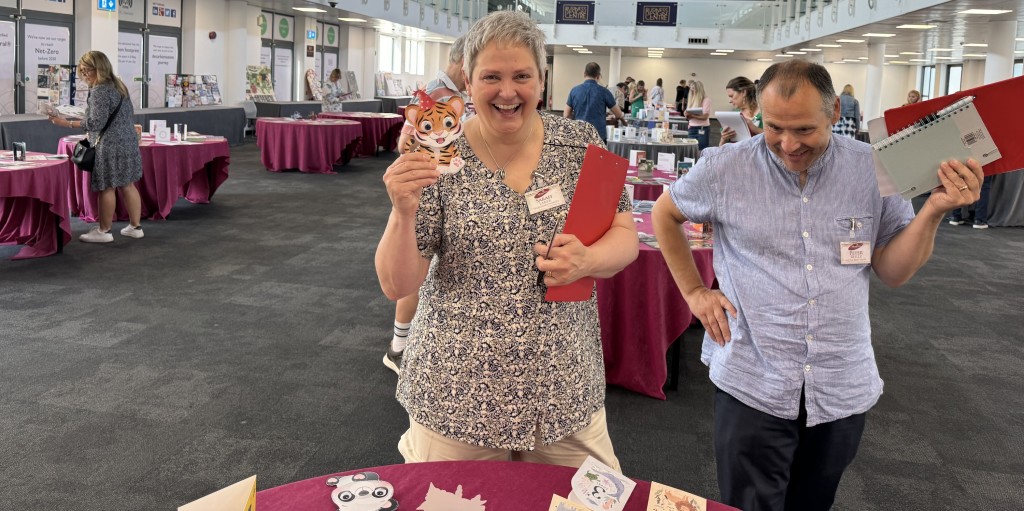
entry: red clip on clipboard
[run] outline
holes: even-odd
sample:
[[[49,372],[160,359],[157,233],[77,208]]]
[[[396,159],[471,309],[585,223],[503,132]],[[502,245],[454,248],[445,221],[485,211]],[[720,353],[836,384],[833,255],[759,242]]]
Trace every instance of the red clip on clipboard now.
[[[584,245],[590,246],[604,235],[612,224],[625,183],[628,163],[626,159],[595,145],[589,145],[587,149],[577,185],[570,206],[563,233],[575,235]],[[544,300],[551,302],[560,301],[564,302],[588,300],[592,296],[595,280],[591,277],[584,277],[568,285],[548,287]]]
[[[984,175],[992,175],[1024,168],[1024,144],[1020,143],[1018,134],[1024,114],[1024,104],[1021,100],[1021,91],[1024,91],[1024,77],[1016,77],[914,104],[888,110],[884,112],[886,128],[890,135],[952,104],[965,96],[974,96],[973,104],[992,137],[993,141],[1001,154],[1000,158],[983,166]]]

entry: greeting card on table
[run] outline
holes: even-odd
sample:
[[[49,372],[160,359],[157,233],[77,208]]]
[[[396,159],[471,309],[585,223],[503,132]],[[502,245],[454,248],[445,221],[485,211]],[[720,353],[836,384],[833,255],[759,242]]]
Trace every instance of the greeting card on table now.
[[[154,134],[158,128],[166,127],[166,120],[149,120],[149,133]]]
[[[398,508],[399,504],[395,497],[395,490],[391,483],[381,480],[378,474],[374,472],[360,472],[347,476],[331,477],[326,480],[326,486],[334,487],[331,491],[331,501],[338,510],[353,511],[392,511]]]
[[[637,483],[592,457],[588,456],[571,480],[572,490],[569,496],[570,501],[581,504],[594,511],[622,511]]]
[[[548,511],[591,511],[590,509],[580,504],[570,501],[565,498],[558,495],[553,495]]]
[[[171,142],[171,129],[165,126],[163,127],[159,127],[153,132],[155,140],[158,142]]]
[[[458,485],[454,493],[448,492],[442,489],[435,487],[431,482],[423,503],[419,505],[416,509],[420,511],[486,511],[485,505],[486,501],[482,500],[482,496],[478,495],[471,499],[463,498],[463,485]]]
[[[179,507],[177,511],[255,511],[256,493],[256,475],[253,476],[192,502]]]
[[[675,165],[675,153],[663,153],[659,152],[657,158],[657,166],[658,170],[670,172],[674,169]]]
[[[647,511],[707,511],[707,501],[706,499],[681,490],[666,486],[656,482],[652,482],[647,507]]]

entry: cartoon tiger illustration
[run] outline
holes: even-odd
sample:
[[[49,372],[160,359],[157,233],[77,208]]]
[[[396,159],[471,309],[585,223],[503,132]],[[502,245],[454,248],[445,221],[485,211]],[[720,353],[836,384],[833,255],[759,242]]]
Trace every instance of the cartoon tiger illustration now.
[[[410,150],[427,154],[436,162],[441,173],[448,174],[458,172],[464,166],[464,162],[455,146],[455,141],[463,132],[461,117],[465,104],[461,97],[455,96],[439,101],[435,100],[420,89],[414,92],[420,102],[416,104],[409,104],[405,110],[406,120],[414,126],[415,130],[409,140],[410,147],[405,147],[406,151]]]

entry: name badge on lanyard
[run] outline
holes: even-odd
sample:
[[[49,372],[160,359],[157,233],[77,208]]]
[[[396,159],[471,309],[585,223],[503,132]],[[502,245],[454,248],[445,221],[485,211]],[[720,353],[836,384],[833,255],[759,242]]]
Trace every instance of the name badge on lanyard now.
[[[531,215],[564,205],[566,201],[559,184],[555,184],[528,191],[524,195]]]
[[[866,265],[871,263],[871,245],[870,241],[845,241],[840,243],[840,256],[842,265]],[[856,236],[856,229],[862,224],[855,218],[850,218],[850,239],[854,240]]]

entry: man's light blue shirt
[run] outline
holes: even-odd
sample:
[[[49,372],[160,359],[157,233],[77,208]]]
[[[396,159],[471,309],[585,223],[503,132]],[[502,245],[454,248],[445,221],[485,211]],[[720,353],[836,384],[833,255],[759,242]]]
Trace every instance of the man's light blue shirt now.
[[[606,88],[600,85],[593,78],[588,78],[583,83],[572,88],[567,99],[567,105],[573,109],[573,118],[587,122],[595,127],[601,139],[607,142],[606,131],[606,111],[616,105],[614,95]]]
[[[798,175],[786,169],[781,160],[767,148],[763,134],[743,142],[704,150],[697,164],[670,188],[671,199],[685,217],[696,223],[714,224],[714,267],[721,291],[739,311],[738,319],[729,318],[732,341],[721,347],[705,334],[701,360],[710,367],[710,378],[718,387],[752,408],[785,419],[797,419],[802,388],[805,394],[808,427],[868,411],[877,401],[883,388],[872,350],[868,301],[870,265],[841,265],[841,242],[870,242],[871,250],[883,246],[915,217],[911,204],[897,195],[883,198],[879,194],[869,145],[844,137],[832,137],[828,148],[808,170],[806,185],[801,190]]]

